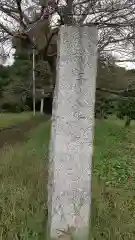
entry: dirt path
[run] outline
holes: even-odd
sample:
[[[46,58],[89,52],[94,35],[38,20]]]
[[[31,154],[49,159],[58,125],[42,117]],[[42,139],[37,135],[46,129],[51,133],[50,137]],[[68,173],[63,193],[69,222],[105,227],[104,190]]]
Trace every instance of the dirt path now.
[[[32,129],[36,128],[41,122],[49,120],[50,117],[49,116],[45,116],[43,117],[30,119],[29,121],[22,123],[18,125],[12,126],[8,128],[4,129],[0,129],[0,148],[1,148],[6,144],[13,145],[18,142],[20,142],[26,139],[26,133],[30,131]]]

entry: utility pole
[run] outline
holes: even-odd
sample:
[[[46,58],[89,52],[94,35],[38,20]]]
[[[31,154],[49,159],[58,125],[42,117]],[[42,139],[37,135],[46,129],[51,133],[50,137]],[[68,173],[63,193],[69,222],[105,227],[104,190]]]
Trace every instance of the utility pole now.
[[[33,116],[35,116],[36,112],[35,108],[36,100],[36,94],[35,81],[35,48],[33,45]],[[34,36],[33,38],[33,43],[34,41]]]

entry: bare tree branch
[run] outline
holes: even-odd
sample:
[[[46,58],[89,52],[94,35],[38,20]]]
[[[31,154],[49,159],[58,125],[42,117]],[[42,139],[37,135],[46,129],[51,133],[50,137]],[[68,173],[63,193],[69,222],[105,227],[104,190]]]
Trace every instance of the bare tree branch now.
[[[6,20],[0,22],[0,41],[2,45],[5,36],[5,40],[14,36],[19,37],[23,39],[29,38],[28,33],[31,28],[36,28],[40,22],[48,19],[48,24],[49,24],[51,17],[54,13],[58,13],[60,17],[63,24],[66,24],[78,21],[78,24],[97,25],[99,32],[99,37],[98,48],[99,54],[105,51],[109,51],[109,49],[115,51],[122,51],[124,50],[127,55],[133,53],[135,44],[135,33],[134,29],[135,23],[135,0],[83,0],[74,1],[76,0],[66,0],[67,5],[59,6],[59,1],[52,0],[46,1],[42,1],[34,0],[30,3],[26,3],[26,1],[18,0],[0,0],[0,17]],[[53,35],[53,31],[48,34],[46,46],[44,49],[44,54],[47,54],[47,49],[51,42],[51,36]],[[7,33],[9,35],[3,35],[3,32]],[[54,55],[57,53],[55,51]]]
[[[1,23],[0,24],[0,28],[10,35],[13,36],[15,35],[5,26]]]
[[[21,1],[23,0],[16,0],[16,2],[18,10],[19,15],[20,25],[22,25],[24,28],[25,30],[27,26],[26,25],[23,21],[24,17],[24,15],[22,11],[21,5]]]

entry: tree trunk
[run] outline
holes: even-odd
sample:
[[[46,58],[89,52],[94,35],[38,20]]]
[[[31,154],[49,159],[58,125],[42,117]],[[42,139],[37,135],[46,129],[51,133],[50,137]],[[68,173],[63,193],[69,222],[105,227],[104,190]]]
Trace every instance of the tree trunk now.
[[[32,70],[33,76],[33,116],[35,116],[36,112],[36,94],[35,81],[35,50],[33,47],[33,72]]]
[[[85,27],[62,26],[60,30],[59,37],[57,75],[53,109],[52,122],[51,153],[50,157],[48,193],[48,229],[49,237],[46,239],[59,239],[60,234],[62,239],[71,239],[70,235],[74,234],[79,239],[88,240],[89,232],[90,209],[91,197],[91,170],[93,135],[93,129],[95,94],[96,75],[97,69],[97,31],[95,27],[83,26]]]

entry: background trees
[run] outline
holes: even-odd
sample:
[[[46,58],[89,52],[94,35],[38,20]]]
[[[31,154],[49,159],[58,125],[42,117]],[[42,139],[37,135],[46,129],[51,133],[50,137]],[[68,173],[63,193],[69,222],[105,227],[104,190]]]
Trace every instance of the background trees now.
[[[16,53],[14,64],[11,66],[0,66],[0,104],[1,108],[6,109],[10,111],[20,111],[28,109],[32,109],[32,63],[31,58],[27,55],[22,54],[18,55]],[[128,90],[126,93],[126,99],[132,94],[133,96],[135,91],[128,91],[133,88],[134,88],[135,80],[135,70],[127,70],[124,68],[113,65],[107,66],[99,61],[98,68],[97,82],[96,103],[96,116],[101,118],[102,117],[107,117],[107,115],[117,110],[115,106],[120,92],[120,90]],[[50,66],[47,61],[41,60],[37,58],[36,63],[36,90],[44,88],[46,96],[51,94],[52,89],[53,85],[52,78],[52,72]],[[37,100],[40,99],[40,95],[37,90]],[[37,110],[41,109],[40,108],[38,101],[37,102]]]
[[[55,84],[56,68],[57,46],[57,38],[60,25],[67,23],[70,21],[74,23],[79,19],[80,24],[85,23],[89,25],[93,24],[97,24],[99,37],[98,44],[98,66],[97,89],[97,103],[101,102],[101,98],[109,98],[113,91],[120,91],[125,89],[134,88],[134,72],[127,71],[123,68],[119,67],[115,64],[118,61],[122,62],[128,59],[134,62],[134,43],[135,39],[134,24],[135,4],[133,0],[132,1],[122,0],[123,1],[116,0],[100,1],[102,0],[80,1],[76,2],[72,0],[70,1],[65,1],[62,6],[61,1],[50,0],[52,1],[38,1],[14,0],[4,1],[0,0],[0,16],[2,20],[0,24],[0,33],[1,59],[5,62],[8,56],[13,55],[13,48],[15,52],[14,59],[16,60],[11,68],[5,70],[10,73],[4,82],[4,84],[9,83],[1,92],[3,99],[1,102],[6,103],[9,99],[9,91],[11,92],[10,97],[15,104],[17,98],[21,104],[27,104],[24,100],[29,99],[29,104],[31,108],[30,102],[32,97],[31,89],[32,85],[31,73],[32,69],[32,51],[33,45],[36,49],[36,87],[39,89],[43,88],[46,94],[52,95]],[[117,57],[119,53],[121,53],[120,58]],[[82,13],[82,18],[78,18]],[[18,68],[18,72],[13,69]],[[100,104],[97,104],[99,109]]]

